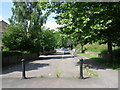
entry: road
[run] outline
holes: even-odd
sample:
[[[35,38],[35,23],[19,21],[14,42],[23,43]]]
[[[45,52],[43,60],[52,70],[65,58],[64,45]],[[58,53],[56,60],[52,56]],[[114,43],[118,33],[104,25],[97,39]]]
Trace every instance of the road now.
[[[62,77],[72,77],[78,75],[79,75],[79,66],[76,65],[78,61],[79,60],[75,59],[70,55],[65,55],[62,53],[64,52],[59,50],[58,52],[53,55],[49,55],[47,56],[41,55],[40,58],[34,61],[26,63],[26,76],[29,77],[42,77],[40,76],[47,77],[56,77],[56,75],[57,73],[62,75],[59,76]],[[16,66],[10,67],[8,68],[3,71],[3,78],[21,78],[21,64],[17,65],[14,65]]]
[[[118,73],[116,70],[106,69],[100,69],[90,68],[93,69],[98,75],[99,73],[99,77],[92,77],[84,79],[85,80],[78,79],[79,73],[78,57],[73,58],[73,56],[71,55],[64,55],[62,50],[58,50],[56,51],[58,52],[53,55],[46,55],[48,56],[41,55],[39,58],[34,61],[33,61],[26,63],[26,77],[29,79],[23,80],[21,78],[21,64],[15,65],[11,67],[7,68],[3,70],[2,79],[2,87],[5,88],[117,88],[118,86]],[[84,75],[87,75],[87,72],[84,71]],[[91,62],[87,63],[90,64]],[[80,56],[79,58],[81,58]]]

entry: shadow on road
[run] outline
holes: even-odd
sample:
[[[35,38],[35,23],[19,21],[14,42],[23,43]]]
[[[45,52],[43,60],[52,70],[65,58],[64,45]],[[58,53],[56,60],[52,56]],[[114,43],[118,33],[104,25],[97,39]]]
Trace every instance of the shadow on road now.
[[[90,59],[85,59],[84,62],[85,67],[87,67],[98,70],[99,69],[107,69],[108,67],[101,64],[97,62]]]
[[[102,69],[108,69],[108,67],[104,65],[103,65],[98,62],[92,60],[90,60],[94,58],[92,58],[88,59],[83,59],[83,61],[84,67],[88,67],[90,69],[97,69],[95,70]],[[80,65],[80,62],[77,62],[76,66]]]
[[[33,70],[37,70],[39,68],[45,67],[50,65],[46,63],[26,63],[26,67],[25,70],[28,71]],[[2,70],[2,74],[5,74],[10,73],[16,71],[21,71],[22,69],[21,64],[11,67],[8,67]]]

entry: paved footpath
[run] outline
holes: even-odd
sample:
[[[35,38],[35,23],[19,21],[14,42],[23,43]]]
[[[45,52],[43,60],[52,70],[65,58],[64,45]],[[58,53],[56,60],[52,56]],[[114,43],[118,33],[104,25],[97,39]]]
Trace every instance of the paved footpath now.
[[[85,58],[84,59],[85,66],[90,68],[92,70],[100,76],[95,78],[93,77],[87,78],[83,80],[77,78],[79,75],[79,70],[78,59],[76,58],[84,58],[80,56],[74,58],[70,55],[64,55],[63,56],[62,51],[59,50],[55,55],[42,56],[41,55],[39,59],[28,63],[26,63],[26,77],[29,79],[22,80],[21,77],[21,64],[15,65],[11,67],[7,68],[3,70],[3,74],[1,75],[0,76],[2,76],[2,87],[5,88],[118,88],[118,71],[109,69],[106,67],[104,67],[95,62],[92,61]],[[59,78],[56,77],[59,76]]]

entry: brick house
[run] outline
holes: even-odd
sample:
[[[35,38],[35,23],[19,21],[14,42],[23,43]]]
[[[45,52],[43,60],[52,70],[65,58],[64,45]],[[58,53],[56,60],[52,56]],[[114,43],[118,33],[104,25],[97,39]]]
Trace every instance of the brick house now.
[[[1,41],[3,33],[7,31],[6,30],[8,25],[8,23],[6,23],[6,22],[2,20],[1,22],[0,20],[0,48],[2,44],[2,41]]]
[[[8,23],[6,23],[6,22],[2,20],[1,22],[0,20],[0,33],[4,33],[6,30],[6,26],[7,28]]]

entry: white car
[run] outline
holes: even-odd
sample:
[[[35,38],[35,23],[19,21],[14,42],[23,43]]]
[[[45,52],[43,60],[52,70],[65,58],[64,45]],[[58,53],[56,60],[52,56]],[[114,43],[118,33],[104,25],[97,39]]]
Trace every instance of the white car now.
[[[68,49],[64,49],[64,54],[70,54],[70,51]]]

